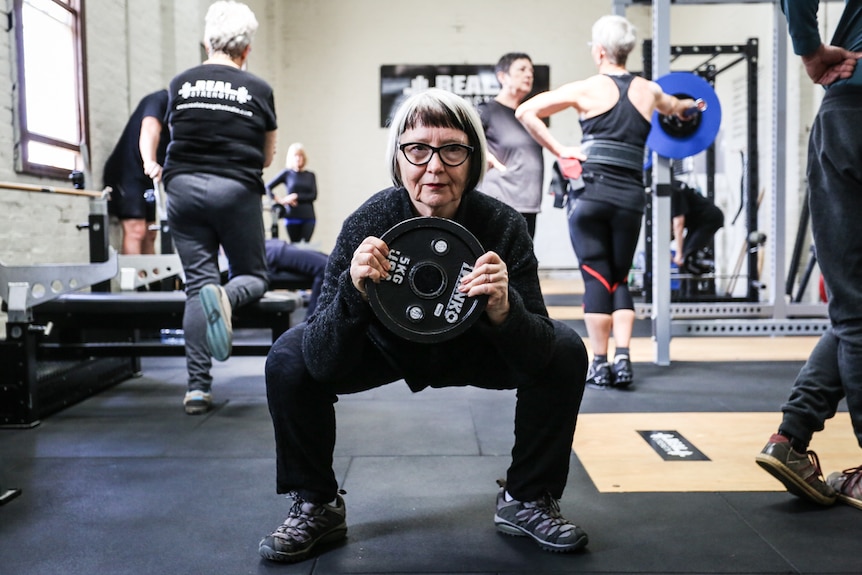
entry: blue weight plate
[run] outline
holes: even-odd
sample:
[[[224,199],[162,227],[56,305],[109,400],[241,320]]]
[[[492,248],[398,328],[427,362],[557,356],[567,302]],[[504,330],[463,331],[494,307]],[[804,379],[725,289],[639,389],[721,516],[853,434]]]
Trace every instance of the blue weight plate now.
[[[690,134],[685,122],[681,122],[679,130],[671,129],[660,113],[654,112],[652,118],[652,128],[647,140],[647,146],[662,156],[673,159],[681,159],[695,155],[709,147],[717,135],[721,122],[721,105],[713,88],[706,80],[692,73],[684,72],[673,72],[656,80],[665,93],[684,98],[702,99],[707,105],[706,109],[693,119],[695,129]],[[669,126],[677,126],[673,122]]]
[[[457,289],[461,277],[471,271],[476,260],[484,251],[480,243],[470,231],[452,220],[433,217],[419,217],[403,221],[385,232],[381,238],[390,247],[389,259],[392,265],[388,280],[377,283],[367,282],[366,287],[370,305],[377,318],[391,331],[407,340],[423,343],[434,343],[449,340],[464,332],[479,318],[487,302],[487,296],[468,297]]]

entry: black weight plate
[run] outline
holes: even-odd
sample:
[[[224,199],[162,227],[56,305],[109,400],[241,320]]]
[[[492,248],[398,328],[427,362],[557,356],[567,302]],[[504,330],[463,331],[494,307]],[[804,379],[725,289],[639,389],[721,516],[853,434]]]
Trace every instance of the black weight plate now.
[[[479,318],[487,302],[487,296],[468,297],[457,289],[461,278],[472,271],[474,262],[485,251],[473,234],[456,222],[444,218],[430,217],[418,217],[401,222],[385,232],[381,238],[390,247],[389,260],[392,265],[388,279],[378,283],[366,282],[366,286],[369,302],[377,318],[394,333],[410,341],[425,343],[434,343],[448,340],[464,332]]]

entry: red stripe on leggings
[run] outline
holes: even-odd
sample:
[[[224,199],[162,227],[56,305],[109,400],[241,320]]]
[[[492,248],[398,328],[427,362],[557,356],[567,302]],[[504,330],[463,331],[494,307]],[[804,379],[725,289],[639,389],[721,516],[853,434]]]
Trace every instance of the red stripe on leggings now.
[[[609,293],[613,293],[619,286],[619,283],[615,283],[612,287],[606,279],[593,269],[586,265],[582,265],[582,269],[597,280],[607,289]]]

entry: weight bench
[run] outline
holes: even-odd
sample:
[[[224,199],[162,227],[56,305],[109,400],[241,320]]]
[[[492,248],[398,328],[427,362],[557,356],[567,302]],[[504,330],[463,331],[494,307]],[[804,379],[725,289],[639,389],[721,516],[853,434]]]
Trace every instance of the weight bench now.
[[[183,356],[185,351],[182,343],[165,343],[159,337],[159,331],[165,329],[181,329],[186,296],[183,291],[154,292],[87,293],[70,293],[34,308],[34,323],[53,325],[51,332],[39,346],[40,356],[45,359],[66,359],[84,356]],[[267,329],[271,340],[264,343],[235,340],[232,355],[266,355],[271,345],[291,324],[291,314],[302,306],[301,295],[291,292],[269,292],[259,300],[235,310],[232,322],[234,330],[253,329]]]
[[[307,275],[284,271],[274,272],[269,274],[269,290],[312,290],[313,278]]]
[[[177,276],[183,283],[185,279],[182,271],[182,267],[178,254],[169,254],[143,255],[119,255],[118,259],[120,271],[120,288],[124,291],[130,291],[145,287],[156,282],[168,280]],[[311,290],[314,278],[308,275],[283,270],[269,274],[269,289],[293,291],[302,290]],[[219,262],[223,283],[228,280],[228,264],[226,258],[219,256]]]
[[[38,424],[40,419],[140,373],[140,356],[183,356],[185,350],[181,342],[161,341],[161,329],[181,329],[186,296],[182,291],[126,292],[115,293],[100,291],[85,293],[78,291],[116,277],[119,268],[117,253],[109,248],[107,261],[82,265],[72,264],[13,266],[0,265],[0,297],[8,314],[6,340],[0,340],[0,371],[4,375],[0,389],[0,427],[30,427]],[[266,355],[274,340],[290,326],[293,312],[302,307],[302,296],[296,292],[269,292],[260,300],[235,311],[233,327],[241,332],[247,329],[267,330],[267,338],[234,337],[234,355]]]

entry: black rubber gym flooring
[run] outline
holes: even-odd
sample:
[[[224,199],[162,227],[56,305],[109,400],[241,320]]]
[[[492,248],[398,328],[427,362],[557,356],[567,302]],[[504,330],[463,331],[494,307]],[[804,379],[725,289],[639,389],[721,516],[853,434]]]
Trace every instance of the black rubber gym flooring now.
[[[542,552],[533,542],[496,533],[493,524],[496,483],[508,466],[512,439],[513,393],[466,389],[429,390],[413,395],[402,382],[342,399],[337,405],[339,435],[335,458],[336,473],[347,494],[348,539],[320,556],[295,565],[272,564],[258,557],[257,541],[281,522],[290,502],[274,492],[274,442],[263,389],[263,358],[237,357],[214,367],[217,409],[206,416],[190,417],[182,412],[185,372],[182,358],[144,358],[143,374],[45,419],[37,428],[0,431],[0,488],[21,488],[21,495],[0,508],[0,571],[3,575],[92,574],[243,574],[248,573],[369,574],[708,573],[713,574],[862,573],[859,540],[862,512],[842,504],[823,509],[792,497],[752,461],[779,418],[778,408],[802,362],[674,362],[668,367],[636,362],[636,386],[631,392],[587,390],[562,512],[589,532],[590,542],[585,552],[564,555]],[[663,431],[678,431],[712,461],[664,461],[646,442],[632,436],[646,422]],[[715,467],[719,450],[741,467],[738,476]],[[765,488],[739,490],[749,471],[765,480]],[[745,430],[752,417],[761,422],[755,438]],[[658,484],[643,490],[639,478],[654,478],[658,469]],[[742,424],[731,418],[746,415]]]

